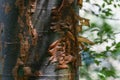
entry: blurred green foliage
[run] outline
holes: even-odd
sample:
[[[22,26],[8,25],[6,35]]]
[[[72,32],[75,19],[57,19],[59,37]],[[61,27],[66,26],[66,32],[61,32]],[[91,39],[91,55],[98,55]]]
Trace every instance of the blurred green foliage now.
[[[97,32],[97,36],[94,40],[94,42],[98,45],[100,45],[106,42],[107,44],[109,40],[113,41],[112,44],[113,45],[107,46],[106,47],[105,51],[103,51],[99,53],[90,49],[90,47],[88,47],[87,51],[82,51],[88,53],[88,54],[84,54],[84,57],[82,54],[83,65],[84,66],[80,67],[80,77],[81,79],[84,78],[83,80],[109,80],[109,77],[112,77],[112,79],[120,79],[120,75],[116,73],[118,72],[116,70],[113,64],[112,66],[112,63],[108,62],[107,66],[110,65],[108,66],[110,67],[105,67],[100,64],[104,63],[104,61],[109,59],[110,58],[114,58],[112,59],[117,60],[120,55],[120,42],[116,42],[115,39],[115,35],[116,35],[113,29],[113,25],[112,27],[106,19],[108,19],[114,15],[112,9],[107,6],[113,6],[114,8],[115,9],[119,7],[120,7],[120,1],[118,0],[103,0],[103,1],[102,5],[98,3],[96,4],[92,4],[97,6],[101,9],[99,9],[100,13],[97,16],[97,17],[101,18],[102,25],[99,25],[96,20],[96,22],[92,22],[91,25],[91,27],[86,29],[87,30],[83,30],[83,34],[88,31],[93,32]],[[92,72],[93,74],[95,71],[97,78],[97,79],[91,76]],[[91,65],[96,65],[96,67],[91,70]],[[91,0],[85,0],[85,2],[90,3]],[[86,58],[85,55],[87,55],[87,57],[89,53],[89,55],[90,56]],[[92,59],[92,62],[88,61]],[[85,65],[88,63],[90,63],[89,65]],[[96,14],[92,14],[96,16]],[[88,58],[89,60],[86,59]],[[87,14],[89,14],[88,12]],[[116,27],[118,27],[117,25]]]

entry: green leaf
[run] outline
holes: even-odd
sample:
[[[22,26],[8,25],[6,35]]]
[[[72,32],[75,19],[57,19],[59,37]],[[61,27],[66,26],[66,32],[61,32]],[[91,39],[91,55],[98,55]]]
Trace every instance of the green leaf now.
[[[115,69],[112,67],[109,69],[105,67],[104,66],[100,72],[106,76],[106,77],[110,77],[110,76],[114,77],[116,73],[115,74]]]
[[[93,41],[96,43],[101,43],[101,39],[99,38],[97,38]]]
[[[97,28],[93,29],[92,28],[91,32],[98,31],[100,31],[100,29],[95,29]]]
[[[104,74],[99,72],[98,75],[101,77],[106,78],[106,76]]]
[[[115,3],[114,5],[115,9],[117,6]]]
[[[105,7],[105,3],[103,3],[102,6],[103,9]]]
[[[117,5],[120,7],[120,4]]]
[[[116,44],[115,48],[120,48],[120,42]]]
[[[101,62],[102,61],[95,60],[94,61],[98,66]]]
[[[111,5],[113,1],[114,0],[104,0],[104,2],[105,2],[109,5]]]
[[[107,16],[111,16],[113,14],[109,12],[109,11],[104,14]]]
[[[106,49],[108,51],[109,51],[111,47],[107,46]]]

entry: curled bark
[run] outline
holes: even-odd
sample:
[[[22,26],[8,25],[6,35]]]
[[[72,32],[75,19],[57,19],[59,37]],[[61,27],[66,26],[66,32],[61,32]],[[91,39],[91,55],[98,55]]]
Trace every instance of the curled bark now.
[[[89,20],[84,18],[79,17],[76,13],[77,13],[78,8],[76,4],[82,5],[82,0],[50,0],[52,1],[46,0],[14,0],[15,4],[14,2],[15,8],[19,9],[18,10],[18,17],[16,20],[20,29],[19,34],[16,35],[18,36],[20,43],[20,50],[16,65],[14,67],[13,71],[13,75],[15,80],[39,80],[48,80],[46,79],[54,80],[58,79],[59,80],[75,80],[75,78],[78,77],[77,73],[79,65],[81,64],[80,61],[79,47],[84,48],[84,43],[88,43],[92,44],[92,42],[83,37],[79,38],[78,37],[78,32],[82,31],[82,25],[89,25]],[[8,3],[7,6],[4,11],[6,12],[4,13],[10,13],[13,7],[9,7]],[[33,55],[34,59],[33,63],[29,64],[28,62],[29,62],[30,55]],[[34,13],[37,14],[33,17],[32,17]],[[79,26],[78,21],[80,21],[80,25]],[[9,58],[7,54],[7,58],[11,59],[11,57]],[[38,55],[39,56],[41,57],[39,59]],[[37,12],[36,10],[37,7]],[[30,78],[33,77],[35,78]]]
[[[29,52],[31,48],[32,46],[32,48],[36,46],[37,44],[38,33],[37,32],[33,25],[32,20],[32,16],[36,9],[36,4],[37,0],[28,0],[28,2],[24,1],[26,0],[17,0],[15,4],[18,8],[19,9],[18,24],[20,25],[20,29],[21,29],[18,36],[20,41],[20,54],[15,67],[13,70],[13,73],[15,80],[18,80],[19,78],[26,80],[27,80],[29,75],[30,76],[34,75],[34,73],[32,73],[32,71],[30,67],[31,66],[27,66],[27,62],[29,57],[30,52]],[[23,73],[19,74],[17,73],[21,70],[19,69],[22,69],[23,71]],[[24,63],[22,64],[18,64],[19,62]],[[21,68],[20,68],[20,66],[24,66]],[[26,2],[26,4],[24,3]],[[23,76],[20,76],[21,75]]]

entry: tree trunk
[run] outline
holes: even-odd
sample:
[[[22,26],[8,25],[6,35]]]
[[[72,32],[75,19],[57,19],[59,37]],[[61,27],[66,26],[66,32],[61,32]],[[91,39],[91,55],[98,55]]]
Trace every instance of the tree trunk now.
[[[17,27],[18,11],[15,5],[16,0],[0,0],[0,16],[1,14],[0,19],[1,23],[4,31],[3,31],[2,35],[3,35],[2,39],[2,43],[3,51],[2,53],[4,57],[4,64],[3,64],[4,66],[2,76],[2,80],[13,80],[12,71],[12,70],[15,65],[16,61],[19,51],[19,41],[17,40],[18,30],[19,28]]]
[[[4,67],[3,71],[2,80],[15,80],[15,74],[13,79],[12,69],[13,70],[15,66],[19,67],[16,63],[19,57],[22,57],[22,54],[24,54],[26,59],[22,60],[22,64],[24,64],[24,66],[30,67],[31,71],[30,75],[27,75],[27,78],[22,78],[20,77],[19,80],[79,80],[78,70],[79,58],[80,55],[78,54],[79,52],[77,41],[77,35],[76,26],[78,23],[77,19],[76,19],[75,15],[78,14],[77,0],[37,0],[37,5],[35,13],[33,10],[33,13],[30,5],[29,7],[29,2],[33,0],[25,0],[21,7],[21,5],[15,3],[20,0],[1,0],[1,3],[3,3],[2,9],[0,11],[1,16],[0,16],[2,20],[1,21],[4,25],[4,33],[3,31],[4,38],[3,36],[4,44],[3,42]],[[24,12],[22,7],[25,7],[25,11]],[[28,42],[27,46],[25,44]],[[21,22],[23,22],[23,26],[22,24]],[[17,67],[17,71],[19,71],[18,69]],[[17,76],[17,78],[16,79],[20,76],[18,76]],[[32,19],[32,24],[31,22]],[[25,75],[25,70],[24,73]]]
[[[76,14],[78,13],[77,0],[74,0],[74,2],[69,3],[69,1],[59,0],[50,0],[52,1],[46,0],[39,0],[37,6],[37,7],[33,20],[35,26],[38,31],[39,35],[40,35],[38,45],[39,46],[38,49],[40,57],[39,65],[38,69],[42,74],[41,76],[36,78],[35,80],[68,80],[79,80],[78,73],[78,67],[76,67],[76,62],[74,65],[74,62],[69,62],[71,63],[66,64],[59,68],[57,68],[59,64],[59,61],[54,61],[54,58],[52,63],[52,59],[50,63],[50,60],[51,56],[53,57],[57,57],[57,60],[60,53],[59,51],[55,53],[54,51],[53,54],[54,55],[50,55],[49,50],[48,50],[52,44],[53,43],[67,35],[67,28],[65,31],[61,29],[61,32],[52,30],[51,28],[55,26],[58,27],[55,29],[59,28],[59,24],[61,25],[60,27],[63,27],[68,26],[68,28],[72,27],[73,30],[69,30],[74,34],[72,35],[77,35],[74,29],[76,28],[72,26],[76,26],[76,25],[78,22],[74,20],[69,20],[70,19],[74,19],[74,17],[70,17],[75,15],[71,12],[71,8]],[[70,45],[67,47],[71,46],[72,47],[74,46],[73,50],[74,49],[76,49],[76,51],[74,51],[75,54],[72,54],[72,52],[65,54],[66,56],[70,54],[72,57],[76,57],[76,53],[77,55],[78,54],[78,50],[75,48],[78,48],[78,44],[77,46],[75,41],[74,43],[74,40],[69,39],[70,41]],[[54,13],[54,10],[58,10],[58,9],[61,11],[57,12]],[[59,19],[54,19],[53,20],[54,16]],[[56,25],[53,24],[58,24],[58,26]],[[67,66],[69,67],[65,67],[65,65]],[[68,21],[67,20],[66,18],[68,18]],[[72,48],[70,49],[71,51],[72,49]],[[61,33],[62,31],[62,35]],[[72,43],[73,41],[73,45]],[[55,46],[57,46],[56,44]],[[69,38],[69,35],[68,36]]]

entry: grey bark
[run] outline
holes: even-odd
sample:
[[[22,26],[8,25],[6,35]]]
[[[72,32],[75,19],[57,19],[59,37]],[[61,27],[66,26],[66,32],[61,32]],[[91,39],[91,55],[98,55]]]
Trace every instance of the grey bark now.
[[[48,58],[49,60],[50,55],[48,53],[48,48],[50,44],[59,38],[59,35],[57,33],[51,32],[50,28],[51,14],[51,9],[56,6],[60,5],[60,4],[62,0],[38,0],[37,7],[36,11],[33,17],[33,23],[39,34],[38,42],[36,50],[39,54],[40,58],[39,62],[36,62],[32,61],[31,63],[31,67],[35,69],[35,70],[39,70],[43,72],[43,76],[39,77],[30,77],[29,80],[68,80],[68,77],[64,76],[64,74],[68,74],[70,71],[70,69],[65,69],[57,71],[56,72],[55,68],[57,64],[56,63],[47,65],[49,61]],[[19,52],[19,40],[18,42],[17,37],[19,30],[18,24],[17,22],[18,14],[18,10],[15,5],[16,0],[0,0],[0,3],[4,4],[8,4],[12,7],[10,11],[6,14],[5,12],[5,8],[4,6],[0,6],[0,19],[1,21],[4,25],[4,32],[3,45],[1,45],[5,48],[3,50],[4,62],[4,67],[2,76],[2,80],[14,80],[12,74],[12,70],[15,65]],[[75,0],[73,6],[76,12],[78,12],[78,8],[76,8],[76,1],[78,0]],[[76,78],[78,76],[77,74]],[[78,79],[79,78],[75,79],[78,80]]]
[[[1,22],[4,26],[3,29],[4,29],[2,42],[3,44],[2,43],[3,48],[3,52],[2,53],[4,57],[4,64],[3,64],[4,66],[2,76],[2,80],[13,80],[12,71],[13,68],[16,62],[17,57],[19,52],[19,41],[17,39],[17,35],[19,28],[17,27],[17,23],[18,11],[15,5],[16,0],[0,0],[1,5],[0,6],[1,10],[0,8],[0,16],[1,14],[0,18]]]
[[[48,48],[51,43],[58,39],[60,35],[56,33],[51,31],[50,28],[51,24],[50,26],[51,20],[51,9],[54,7],[56,7],[60,5],[62,1],[63,0],[38,0],[37,8],[33,18],[33,22],[36,27],[37,30],[39,34],[38,46],[38,50],[40,57],[40,61],[39,59],[38,65],[34,66],[37,69],[41,71],[42,71],[43,75],[43,76],[37,78],[34,80],[67,80],[69,79],[67,75],[70,73],[70,69],[66,69],[55,71],[57,63],[56,65],[56,63],[47,65],[48,64],[50,55],[48,53]],[[74,0],[74,2],[72,6],[76,12],[77,13],[78,13],[77,0]],[[76,77],[73,79],[77,80],[79,79],[79,75],[76,71]],[[33,79],[34,78],[30,79],[33,80]]]

